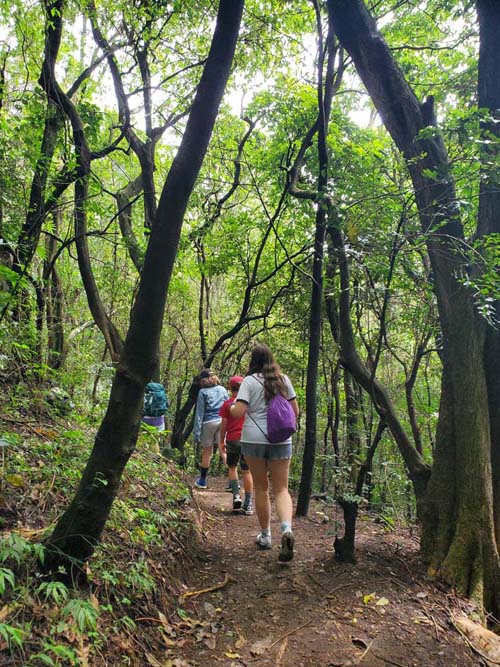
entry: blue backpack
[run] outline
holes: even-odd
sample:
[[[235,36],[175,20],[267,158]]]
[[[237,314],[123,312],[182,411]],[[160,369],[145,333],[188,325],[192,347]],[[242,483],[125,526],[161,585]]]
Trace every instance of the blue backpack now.
[[[161,383],[151,382],[146,385],[145,389],[144,400],[143,415],[151,417],[160,417],[166,413],[168,406],[168,402],[165,389]]]
[[[295,433],[297,429],[296,422],[296,416],[288,400],[279,394],[275,394],[270,400],[268,404],[267,421],[267,438],[270,443],[280,443],[285,441]]]

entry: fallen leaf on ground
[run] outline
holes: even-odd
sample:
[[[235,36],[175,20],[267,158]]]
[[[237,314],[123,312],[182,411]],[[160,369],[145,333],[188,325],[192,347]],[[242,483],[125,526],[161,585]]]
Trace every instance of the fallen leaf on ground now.
[[[260,640],[254,643],[250,648],[250,653],[255,656],[261,655],[267,651],[271,642],[267,639],[263,639],[265,640]]]
[[[13,605],[4,605],[0,610],[0,622],[3,623],[11,612],[12,612],[14,608]]]
[[[152,667],[164,667],[164,665],[153,655],[149,653],[146,653],[145,656],[148,663]]]

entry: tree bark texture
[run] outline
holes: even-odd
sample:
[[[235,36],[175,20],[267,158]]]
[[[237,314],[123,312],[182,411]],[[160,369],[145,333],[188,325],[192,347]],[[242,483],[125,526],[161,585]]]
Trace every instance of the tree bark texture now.
[[[443,337],[443,385],[446,389],[438,426],[433,471],[425,496],[426,509],[422,512],[424,553],[433,571],[466,594],[482,600],[488,610],[496,611],[500,600],[498,555],[493,526],[493,496],[491,479],[490,432],[486,375],[483,364],[485,339],[484,324],[476,313],[473,297],[462,279],[469,269],[454,185],[445,148],[437,130],[420,133],[435,124],[431,98],[421,105],[404,77],[362,0],[327,0],[333,11],[337,35],[350,55],[387,129],[406,160],[413,187],[434,276],[434,285]],[[442,485],[451,461],[455,467],[455,476],[445,489]],[[492,11],[499,3],[478,2]],[[440,511],[444,507],[453,506],[452,514]],[[444,526],[444,513],[451,522]]]
[[[146,254],[137,297],[132,313],[130,325],[113,383],[107,410],[96,437],[93,449],[75,496],[56,526],[49,540],[51,551],[49,566],[52,570],[60,565],[79,573],[79,567],[93,552],[102,534],[126,464],[136,445],[145,385],[154,371],[168,288],[177,251],[185,210],[206,152],[232,63],[244,4],[243,0],[220,0],[217,19],[211,46],[196,94],[183,138],[164,185]]]
[[[64,298],[63,287],[53,260],[56,249],[56,240],[52,237],[48,237],[46,244],[47,257],[44,263],[43,279],[44,283],[47,332],[47,363],[49,367],[55,370],[62,368],[66,358],[67,347],[64,332]],[[59,215],[55,213],[54,218],[55,233],[59,230]]]
[[[480,36],[478,92],[478,107],[487,111],[487,117],[481,124],[481,136],[485,143],[481,147],[482,168],[480,185],[477,235],[480,240],[490,234],[500,234],[500,179],[498,175],[498,161],[500,157],[500,78],[498,74],[498,60],[500,52],[500,6],[493,0],[482,0],[477,2]],[[498,326],[488,326],[486,333],[485,354],[485,364],[488,390],[491,444],[496,541],[500,545],[500,403],[498,399],[500,395],[500,333],[498,327],[500,319],[500,302],[496,301],[492,313]]]

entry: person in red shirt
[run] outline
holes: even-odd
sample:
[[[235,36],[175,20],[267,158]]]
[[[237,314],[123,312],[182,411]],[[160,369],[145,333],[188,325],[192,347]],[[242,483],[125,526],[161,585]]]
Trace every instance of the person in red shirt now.
[[[219,448],[222,458],[227,462],[229,483],[233,497],[233,511],[241,511],[247,515],[253,514],[253,481],[249,468],[241,451],[240,440],[245,416],[238,418],[233,417],[230,412],[230,408],[235,401],[241,384],[243,380],[243,376],[234,376],[229,379],[230,398],[224,402],[219,411],[219,415],[222,419],[220,427],[220,441]],[[243,501],[240,495],[239,488],[239,482],[237,468],[239,462],[243,480],[245,494]]]

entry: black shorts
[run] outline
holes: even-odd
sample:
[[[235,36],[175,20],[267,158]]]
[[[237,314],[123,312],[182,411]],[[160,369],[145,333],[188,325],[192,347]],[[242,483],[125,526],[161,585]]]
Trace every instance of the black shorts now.
[[[233,467],[239,464],[242,471],[250,470],[241,451],[240,440],[236,441],[226,441],[227,463],[228,467]]]

